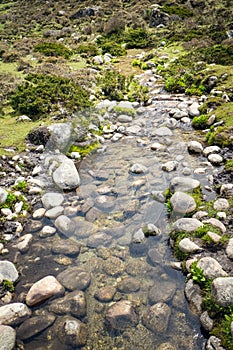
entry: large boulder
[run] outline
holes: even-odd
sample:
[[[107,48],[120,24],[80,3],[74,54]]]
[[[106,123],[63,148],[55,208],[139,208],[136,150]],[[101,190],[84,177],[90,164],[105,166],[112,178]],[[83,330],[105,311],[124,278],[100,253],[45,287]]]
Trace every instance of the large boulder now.
[[[80,184],[80,179],[79,174],[76,167],[75,166],[74,162],[70,159],[66,157],[64,159],[53,173],[52,177],[54,182],[60,189],[65,190],[72,190],[77,188]]]

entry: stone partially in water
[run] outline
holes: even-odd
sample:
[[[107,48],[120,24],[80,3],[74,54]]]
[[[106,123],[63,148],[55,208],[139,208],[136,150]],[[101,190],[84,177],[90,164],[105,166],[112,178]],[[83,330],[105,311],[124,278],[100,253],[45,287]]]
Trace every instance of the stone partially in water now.
[[[73,349],[74,348],[85,345],[86,343],[88,331],[86,324],[73,317],[69,316],[64,316],[66,317],[59,318],[55,323],[55,331],[59,339],[62,343],[66,345],[70,345]]]
[[[62,162],[58,168],[53,172],[53,180],[54,182],[60,189],[65,190],[72,190],[77,188],[80,184],[80,179],[79,174],[75,166],[73,161],[71,159],[65,158]]]
[[[60,193],[52,192],[50,193],[51,192],[44,194],[41,199],[43,206],[47,209],[49,209],[56,206],[60,206],[63,202],[64,200],[64,196]]]
[[[42,315],[33,317],[25,321],[21,324],[17,330],[17,336],[21,339],[23,340],[28,339],[36,335],[44,330],[54,323],[54,322],[56,318],[54,315],[49,314],[47,315]]]
[[[200,182],[198,180],[186,177],[174,177],[171,181],[170,183],[170,187],[171,191],[175,192],[176,191],[186,192],[191,191],[199,187],[200,186]]]
[[[86,306],[87,308],[85,293],[82,291],[79,290],[69,293],[62,298],[58,299],[50,304],[49,309],[50,311],[55,313],[56,314],[61,315],[70,314],[75,317],[82,317],[86,315]]]
[[[43,225],[41,221],[35,220],[29,220],[26,225],[25,228],[26,231],[32,233],[38,232],[41,229]]]
[[[114,330],[123,330],[127,327],[131,325],[133,326],[137,325],[139,321],[138,312],[136,306],[130,301],[126,300],[122,300],[122,301],[117,302],[111,306],[108,310],[106,314],[105,320],[106,320],[107,327]]]
[[[33,306],[38,304],[50,298],[55,296],[59,296],[63,295],[65,291],[64,288],[57,280],[54,276],[46,276],[32,285],[26,297],[26,302],[28,306]]]
[[[65,215],[61,215],[56,219],[54,224],[57,229],[62,233],[65,235],[69,235],[73,233],[75,229],[75,226],[72,220],[66,216]]]
[[[90,285],[91,281],[91,276],[89,272],[79,267],[71,267],[58,274],[57,279],[65,288],[72,291],[77,289],[82,290],[84,290]]]
[[[12,328],[8,326],[2,325],[0,325],[0,349],[3,350],[11,350],[13,349],[15,345],[16,335],[16,331]]]
[[[13,245],[13,247],[18,249],[21,253],[26,253],[28,251],[29,247],[30,244],[33,238],[32,234],[26,234],[22,236],[18,239],[18,240],[16,244]],[[1,275],[1,271],[0,273]]]
[[[137,174],[144,174],[148,172],[147,166],[146,168],[144,165],[137,163],[136,163],[132,165],[130,169],[130,172]]]
[[[0,307],[0,325],[17,325],[21,323],[26,319],[31,316],[31,311],[25,304],[21,303],[12,303]]]
[[[54,241],[53,240],[51,251],[55,254],[63,254],[69,256],[76,256],[79,254],[80,250],[80,244],[73,240],[69,239],[58,239]]]
[[[185,290],[185,295],[189,303],[191,310],[195,313],[200,315],[202,311],[202,301],[201,290],[198,284],[194,284],[193,280],[191,279],[186,283]]]
[[[116,288],[113,286],[106,286],[99,289],[95,292],[94,297],[98,300],[102,302],[107,302],[112,301],[114,296],[116,292]]]
[[[196,208],[196,203],[193,197],[183,192],[175,192],[175,194],[173,194],[170,200],[173,211],[177,213],[184,214],[193,212]]]
[[[160,279],[160,281],[150,288],[148,296],[149,298],[150,303],[153,304],[160,302],[166,302],[172,299],[175,293],[177,288],[175,283],[171,281],[161,281]]]
[[[63,214],[64,210],[65,209],[61,206],[57,206],[55,207],[54,207],[46,211],[45,216],[50,219],[55,219],[59,216]]]
[[[144,313],[142,321],[145,326],[146,327],[157,334],[162,334],[162,333],[166,332],[168,326],[171,313],[171,310],[169,306],[165,303],[160,302],[151,306],[148,311]]]

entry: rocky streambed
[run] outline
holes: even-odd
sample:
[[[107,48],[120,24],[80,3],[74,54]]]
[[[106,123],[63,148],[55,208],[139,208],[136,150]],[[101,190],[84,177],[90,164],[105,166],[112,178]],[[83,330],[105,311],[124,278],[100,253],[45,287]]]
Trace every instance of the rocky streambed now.
[[[220,306],[231,306],[233,302],[232,261],[233,251],[230,201],[233,185],[225,182],[219,186],[219,195],[214,190],[214,178],[221,170],[224,160],[224,153],[217,147],[205,147],[191,128],[191,118],[199,113],[197,100],[180,95],[169,95],[164,93],[152,71],[148,71],[141,78],[143,84],[150,86],[151,100],[147,107],[128,102],[103,101],[96,107],[104,126],[102,136],[96,136],[100,145],[96,152],[81,161],[71,160],[64,155],[64,150],[69,143],[73,129],[72,123],[60,124],[51,128],[52,137],[45,147],[34,147],[34,151],[8,159],[2,158],[1,202],[3,206],[9,200],[7,189],[14,184],[16,200],[13,209],[4,208],[0,211],[3,217],[0,274],[3,287],[0,310],[0,349],[116,349],[154,349],[165,350],[223,349],[218,338],[207,334],[214,327],[214,321],[203,307],[203,294],[194,274],[201,271],[201,278],[213,280],[213,297]],[[25,201],[19,187],[26,180],[27,192]],[[34,206],[30,215],[26,212],[26,198]],[[21,226],[19,218],[23,215],[25,224]],[[200,327],[205,330],[206,339],[201,335]],[[121,113],[113,112],[116,104]],[[208,228],[203,234],[199,232],[202,227]],[[182,274],[182,269],[188,273],[188,279]],[[173,258],[174,249],[180,259]],[[211,203],[211,210],[202,203]],[[10,290],[15,283],[15,290]]]

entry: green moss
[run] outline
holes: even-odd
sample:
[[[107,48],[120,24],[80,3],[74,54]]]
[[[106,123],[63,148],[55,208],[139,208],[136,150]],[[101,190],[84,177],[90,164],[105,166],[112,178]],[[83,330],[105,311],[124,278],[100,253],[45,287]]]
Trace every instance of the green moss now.
[[[182,6],[169,4],[168,5],[164,5],[162,8],[163,11],[171,15],[178,15],[180,18],[184,18],[193,16],[193,12],[188,8],[184,6],[180,5]]]
[[[115,71],[107,71],[105,74],[100,77],[100,86],[105,96],[110,99],[119,101],[123,99],[124,99],[124,95],[126,92],[126,80],[125,76]]]
[[[232,159],[228,159],[225,164],[225,169],[231,171],[233,171],[233,160]]]
[[[72,145],[69,150],[68,155],[72,152],[79,152],[80,156],[83,158],[89,154],[99,148],[99,142],[97,141],[95,142],[84,146]]]
[[[82,54],[84,53],[88,55],[89,56],[94,56],[99,54],[99,50],[97,45],[92,43],[88,43],[87,44],[83,44],[79,45],[76,49],[76,51],[78,54]]]
[[[203,114],[199,116],[193,118],[192,122],[192,126],[196,129],[206,129],[208,127],[207,124],[206,124],[209,118],[209,116],[205,114]]]
[[[136,110],[133,108],[125,108],[117,106],[116,106],[112,109],[118,114],[125,114],[131,116],[133,116],[133,118],[136,114]]]
[[[17,184],[18,185],[13,186],[13,189],[18,190],[24,192],[28,191],[27,190],[27,183],[26,181],[22,181]]]
[[[12,281],[4,280],[3,281],[3,291],[5,292],[9,292],[13,293],[15,290],[14,283]]]

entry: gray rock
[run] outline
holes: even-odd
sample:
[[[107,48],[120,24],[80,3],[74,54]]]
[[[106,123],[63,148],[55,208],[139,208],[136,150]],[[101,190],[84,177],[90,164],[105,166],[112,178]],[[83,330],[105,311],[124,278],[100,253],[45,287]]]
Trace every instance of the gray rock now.
[[[137,163],[136,163],[132,165],[130,169],[131,172],[137,174],[144,174],[148,172],[147,166],[146,168],[144,165]]]
[[[12,328],[8,326],[2,325],[0,325],[0,350],[11,350],[13,349],[15,345],[16,335],[16,331]]]
[[[226,209],[226,211],[229,207],[230,206],[228,200],[224,198],[220,198],[216,200],[213,204],[213,208],[216,210],[221,211]]]
[[[49,209],[53,207],[59,206],[63,203],[64,199],[64,196],[60,193],[56,193],[50,192],[52,193],[47,193],[43,195],[41,199],[42,201],[43,206],[47,209]]]
[[[157,201],[161,203],[165,203],[166,198],[165,197],[163,193],[163,191],[152,191],[151,194],[152,198]]]
[[[176,291],[177,287],[175,283],[171,281],[164,280],[160,280],[160,281],[150,288],[148,295],[149,300],[151,304],[154,304],[160,302],[166,302],[170,301],[173,297]]]
[[[142,229],[146,237],[149,236],[157,236],[161,234],[161,230],[156,226],[153,224],[149,223],[145,225],[144,225]]]
[[[176,170],[177,166],[178,166],[178,162],[176,161],[169,161],[161,165],[161,169],[167,172],[170,172]]]
[[[39,219],[43,218],[46,211],[46,209],[44,208],[40,208],[36,210],[35,211],[32,216],[34,220],[35,219]]]
[[[171,180],[170,184],[170,188],[172,192],[179,191],[186,192],[191,191],[199,187],[200,185],[200,181],[198,181],[198,180],[186,177],[175,177]]]
[[[207,340],[206,349],[207,350],[225,350],[221,345],[221,340],[218,338],[214,336],[212,336]]]
[[[64,288],[58,281],[54,276],[47,276],[34,283],[28,292],[26,296],[26,302],[28,306],[33,306],[38,304],[52,297],[59,296],[63,295],[65,291]]]
[[[77,240],[78,240],[81,238],[85,238],[90,236],[96,232],[97,228],[93,223],[89,222],[78,217],[77,217],[73,219],[73,220],[75,227],[75,231],[74,235]],[[95,207],[94,210],[97,210]],[[100,213],[99,210],[98,213]],[[89,210],[88,213],[90,212]]]
[[[121,101],[118,103],[118,107],[121,108],[134,109],[133,104],[132,102],[126,101]]]
[[[215,301],[222,306],[231,306],[233,303],[233,277],[218,277],[213,280],[212,285],[212,294]]]
[[[65,288],[72,291],[77,289],[82,290],[84,290],[90,285],[91,281],[91,276],[89,272],[79,267],[71,267],[58,274],[57,279]]]
[[[5,280],[9,281],[14,282],[18,279],[19,275],[17,270],[14,265],[14,264],[9,261],[5,260],[1,261],[0,262],[0,275],[3,280]]]
[[[106,286],[99,289],[95,292],[94,297],[98,300],[102,302],[107,302],[112,301],[114,296],[116,292],[116,288],[113,286]]]
[[[26,253],[28,251],[30,244],[33,239],[33,235],[31,234],[26,234],[22,236],[18,239],[18,240],[16,244],[13,245],[13,247],[18,249],[21,253]],[[0,273],[1,275],[1,271]]]
[[[208,157],[210,154],[215,153],[219,153],[221,151],[220,147],[216,146],[209,146],[205,148],[204,148],[203,152],[204,156]]]
[[[223,157],[217,154],[210,154],[208,157],[208,159],[211,163],[216,164],[221,164],[223,161]]]
[[[201,153],[203,152],[203,148],[202,144],[196,141],[190,141],[188,144],[187,149],[188,147],[188,151],[195,153]]]
[[[226,228],[222,222],[217,219],[213,218],[211,218],[202,222],[205,223],[206,223],[214,226],[220,229],[222,233],[225,233],[226,232]]]
[[[21,303],[13,303],[2,306],[0,306],[0,325],[13,325],[11,326],[17,325],[21,323],[26,319],[31,316],[31,311],[25,304]]]
[[[195,285],[192,279],[191,279],[186,283],[185,290],[185,295],[190,305],[192,311],[197,314],[200,315],[201,315],[202,311],[202,306],[201,308],[202,302],[201,291],[200,287],[196,284]]]
[[[64,190],[72,190],[77,188],[80,184],[80,179],[79,174],[72,160],[68,158],[65,158],[56,170],[54,171],[52,175],[54,183],[61,189]]]
[[[195,231],[200,227],[204,225],[198,220],[194,218],[180,218],[182,219],[178,219],[174,224],[173,227],[176,232],[183,231],[187,232],[191,232]]]
[[[203,273],[205,277],[210,278],[222,277],[227,276],[227,274],[223,269],[222,267],[214,258],[210,257],[203,257],[197,262],[197,266],[203,270]]]
[[[63,344],[71,346],[72,348],[76,348],[85,345],[86,343],[88,331],[86,324],[73,317],[69,316],[64,316],[66,317],[59,318],[55,323],[55,331],[59,339]]]
[[[63,240],[65,239],[53,241],[51,249],[52,253],[57,254],[63,254],[69,256],[76,256],[79,254],[81,245],[75,241],[71,239]]]
[[[130,301],[128,300],[123,300],[118,302],[117,302],[111,306],[109,308],[106,314],[106,315],[105,319],[108,327],[115,330],[123,330],[130,325],[134,325],[133,326],[137,325],[139,321],[138,312],[135,305]]]
[[[49,237],[55,234],[56,232],[56,228],[51,226],[46,225],[46,226],[43,227],[39,234],[40,237],[43,238]]]
[[[68,150],[71,144],[72,140],[72,136],[73,128],[72,123],[61,123],[57,124],[53,124],[47,127],[50,133],[50,137],[49,140],[46,145],[46,149],[54,150],[58,149],[63,152],[66,153]]]
[[[191,117],[199,116],[200,114],[199,108],[200,106],[198,102],[194,102],[188,109],[188,112]]]
[[[152,145],[151,143],[150,149],[151,147],[151,150],[155,151],[164,152],[166,150],[166,146],[160,143],[156,142],[155,141]]]
[[[126,115],[122,115],[124,114],[120,115],[119,115],[117,119],[119,122],[124,123],[128,123],[132,121],[133,120],[132,116]]]
[[[49,314],[47,315],[42,315],[33,317],[29,319],[28,319],[21,324],[17,330],[17,335],[20,339],[25,340],[30,338],[36,335],[44,330],[54,323],[54,322],[56,318],[54,315]]]
[[[0,205],[4,204],[6,202],[8,194],[8,192],[4,189],[0,187]]]
[[[220,189],[220,193],[221,195],[226,194],[224,195],[229,196],[233,195],[233,184],[229,183],[227,184],[223,184]]]
[[[173,134],[173,132],[167,127],[159,127],[161,128],[157,128],[154,132],[155,135],[163,137],[166,136],[172,136]]]
[[[29,220],[25,226],[25,230],[32,233],[37,232],[41,229],[43,225],[41,221],[35,220]]]
[[[133,235],[132,240],[133,243],[143,243],[145,241],[145,237],[146,238],[144,233],[142,229],[137,230]]]
[[[202,250],[203,249],[198,246],[198,245],[193,242],[188,238],[186,238],[182,239],[179,243],[179,245],[178,245],[180,250],[185,253],[194,253]]]
[[[108,246],[112,241],[112,236],[103,232],[104,233],[97,233],[93,235],[90,236],[87,241],[87,246],[88,246],[92,248],[102,246]]]
[[[61,215],[56,219],[54,224],[57,229],[62,233],[65,235],[69,235],[68,236],[73,233],[75,229],[75,225],[73,221],[71,219],[64,215]]]
[[[209,316],[207,311],[205,311],[201,314],[200,319],[200,321],[202,326],[205,331],[210,332],[212,330],[214,322],[213,321]]]
[[[156,333],[157,334],[161,334],[165,333],[168,327],[169,322],[171,313],[171,309],[170,308],[167,304],[160,302],[151,306],[148,311],[144,313],[142,320],[144,325],[150,330]]]
[[[174,212],[182,214],[190,213],[194,211],[196,208],[196,203],[193,197],[183,192],[175,192],[175,194],[173,194],[170,200],[170,202]]]
[[[141,281],[135,278],[131,277],[127,277],[125,278],[124,278],[120,281],[117,284],[117,288],[120,292],[124,293],[128,293],[137,292],[140,288]]]
[[[54,207],[46,211],[45,216],[51,219],[55,219],[59,216],[63,214],[64,210],[65,209],[61,206],[57,206],[55,207]]]
[[[96,198],[95,204],[97,208],[103,211],[107,211],[108,212],[112,210],[115,206],[115,197],[111,196],[109,196],[101,195]]]
[[[67,294],[62,298],[57,299],[49,305],[49,310],[54,313],[60,315],[70,314],[75,317],[82,317],[86,315],[87,309],[85,293],[82,291],[77,290]]]
[[[138,125],[134,125],[127,127],[126,132],[128,135],[138,135],[141,131],[141,127]]]
[[[226,249],[226,253],[229,259],[233,259],[233,238],[230,238],[227,245]]]

